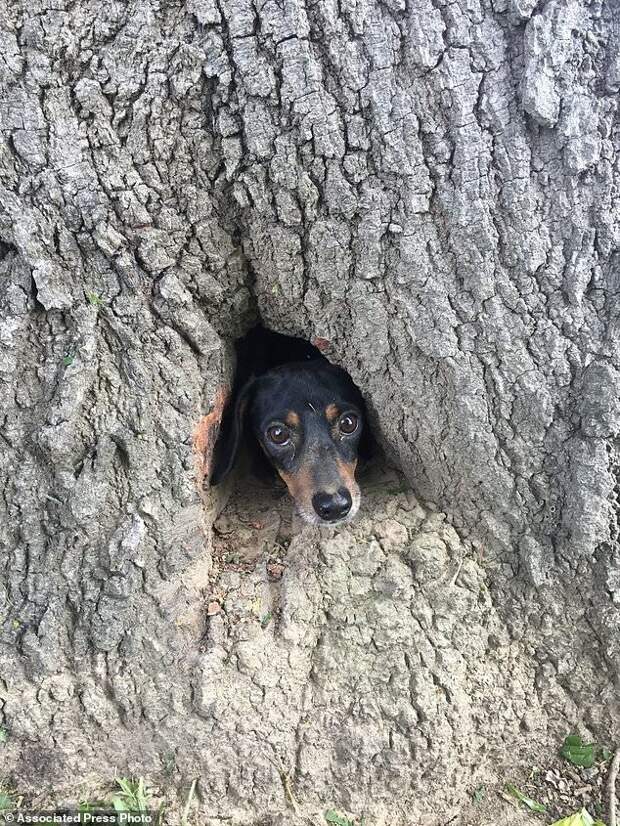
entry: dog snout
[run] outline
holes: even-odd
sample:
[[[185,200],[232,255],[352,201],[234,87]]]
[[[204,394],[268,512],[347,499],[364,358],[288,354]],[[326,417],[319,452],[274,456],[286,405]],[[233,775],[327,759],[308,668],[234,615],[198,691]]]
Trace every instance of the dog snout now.
[[[350,493],[347,489],[342,487],[335,492],[330,493],[323,491],[316,493],[312,498],[312,505],[317,515],[324,521],[333,522],[340,520],[347,516],[352,506],[352,498]]]

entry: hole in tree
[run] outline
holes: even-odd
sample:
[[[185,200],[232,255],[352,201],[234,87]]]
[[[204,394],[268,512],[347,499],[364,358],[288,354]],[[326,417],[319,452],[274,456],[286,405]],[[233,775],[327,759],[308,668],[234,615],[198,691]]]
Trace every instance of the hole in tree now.
[[[223,417],[214,453],[212,485],[230,492],[230,487],[222,484],[229,475],[234,481],[229,498],[214,524],[214,562],[219,569],[250,569],[261,559],[281,570],[289,541],[302,525],[293,518],[295,506],[289,492],[248,425],[241,403],[246,387],[255,385],[252,380],[274,369],[299,363],[302,369],[315,364],[319,373],[323,370],[339,372],[318,349],[308,341],[274,332],[258,324],[235,343],[236,368],[231,397]],[[355,475],[361,489],[362,511],[366,519],[372,518],[367,497],[373,490],[383,495],[403,492],[408,488],[400,473],[386,464],[370,432],[370,424],[361,392],[353,385],[363,422],[357,453],[360,463]],[[324,421],[329,400],[325,397],[323,408],[320,412],[321,425],[328,433],[328,422]],[[236,427],[239,440],[231,462],[230,443]],[[345,410],[337,409],[332,427],[340,427]],[[342,421],[343,432],[351,428],[351,421]],[[307,378],[311,385],[314,372],[312,368]],[[344,373],[344,385],[351,381],[350,377]],[[359,515],[353,518],[353,527],[357,523]],[[299,402],[308,404],[303,395]]]
[[[258,324],[235,342],[235,375],[230,400],[223,417],[215,450],[214,462],[215,472],[212,482],[219,485],[222,468],[228,474],[233,468],[227,467],[226,452],[231,440],[231,432],[235,426],[235,406],[248,384],[254,378],[260,377],[271,370],[285,365],[315,363],[329,365],[328,361],[318,348],[305,339],[289,336],[272,331]],[[245,425],[242,429],[238,460],[233,463],[243,471],[262,479],[274,476],[274,471]],[[374,441],[371,435],[364,405],[362,409],[364,416],[364,434],[360,454],[364,460],[368,460],[374,451]]]
[[[262,478],[266,475],[273,478],[275,473],[273,465],[268,462],[243,418],[245,412],[238,403],[251,382],[276,368],[290,365],[292,370],[297,363],[302,370],[310,365],[317,365],[316,370],[320,377],[322,370],[339,371],[333,398],[326,397],[325,402],[335,401],[341,383],[353,388],[363,423],[362,434],[358,444],[357,457],[365,464],[379,452],[372,434],[363,395],[343,368],[333,364],[310,342],[301,338],[289,336],[272,331],[259,324],[234,343],[235,357],[235,374],[230,398],[221,423],[215,450],[213,465],[215,469],[211,481],[212,485],[218,485],[235,468]],[[231,441],[231,432],[237,427],[240,442],[233,461],[226,462],[226,450]],[[311,386],[313,382],[314,369],[307,375],[307,384]],[[305,391],[301,397],[295,400],[305,408]]]

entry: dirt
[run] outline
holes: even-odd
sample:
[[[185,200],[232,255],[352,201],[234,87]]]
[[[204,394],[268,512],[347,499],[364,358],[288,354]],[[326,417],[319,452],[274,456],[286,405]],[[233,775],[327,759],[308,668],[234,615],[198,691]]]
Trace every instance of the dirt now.
[[[259,763],[265,755],[252,746],[254,733],[236,734],[246,712],[244,703],[257,678],[266,679],[264,692],[270,706],[280,707],[279,725],[297,702],[296,692],[281,696],[277,684],[280,674],[287,675],[290,651],[308,656],[307,679],[318,697],[323,696],[327,715],[312,722],[313,706],[305,707],[309,739],[300,733],[297,747],[314,755],[314,763],[303,757],[265,776],[261,795],[278,802],[252,810],[246,803],[211,804],[213,777],[201,773],[187,822],[195,826],[327,826],[326,812],[338,812],[344,826],[547,826],[585,806],[592,816],[604,816],[606,763],[599,762],[591,769],[577,769],[558,756],[562,738],[539,725],[544,716],[531,689],[532,669],[526,649],[505,636],[485,582],[484,552],[467,546],[433,505],[420,504],[400,472],[379,461],[362,475],[363,506],[355,522],[341,529],[309,529],[295,518],[291,500],[282,482],[241,475],[213,526],[211,570],[201,586],[206,627],[205,652],[221,645],[221,661],[204,668],[206,692],[216,681],[223,699],[205,713],[206,724],[219,720],[213,741],[206,740],[205,753],[219,753],[229,745]],[[373,765],[355,762],[356,741],[346,742],[357,719],[330,718],[330,691],[351,692],[352,701],[369,703],[359,718],[363,739],[374,736],[373,753],[383,755],[383,724],[367,735],[372,703],[381,703],[388,720],[407,714],[409,701],[418,717],[401,743],[423,738],[418,766],[407,751],[390,750],[402,764],[389,764],[389,774],[376,774]],[[168,781],[148,777],[154,809],[162,807],[161,824],[179,824],[188,795],[187,777],[173,769]],[[66,805],[83,800],[110,800],[114,785],[94,779],[92,784],[67,787],[20,801],[22,808]],[[318,604],[327,597],[318,641],[287,643],[311,627],[305,615],[298,615],[301,597],[297,589],[311,578],[316,582]],[[391,683],[402,679],[398,671],[384,679],[403,651],[425,656],[411,674],[419,682],[410,690]],[[340,748],[346,759],[334,764],[342,774],[342,793],[325,779],[319,764]],[[388,636],[373,636],[381,628],[366,597],[375,589],[386,612],[399,605],[399,614],[386,613]],[[347,785],[362,774],[370,778],[371,799],[348,795]],[[544,814],[531,812],[506,791],[508,783],[547,809]],[[510,682],[513,707],[495,707],[493,699],[507,678]],[[260,664],[240,673],[234,665],[240,650]],[[407,610],[424,633],[410,637],[403,630]],[[401,774],[402,803],[393,791],[385,792],[383,777],[396,784]],[[359,645],[354,635],[371,634],[372,645]],[[261,735],[269,764],[270,730]],[[505,714],[505,730],[498,732],[497,713]],[[390,736],[400,737],[399,722]]]
[[[488,783],[471,787],[469,800],[460,811],[445,820],[445,826],[503,826],[552,823],[585,808],[595,818],[605,819],[607,804],[604,786],[608,763],[601,760],[591,768],[574,767],[558,755],[544,749],[537,764],[525,765],[518,759],[506,763]],[[259,481],[248,475],[238,480],[234,492],[213,526],[213,553],[212,586],[207,613],[213,615],[226,610],[226,593],[219,585],[222,575],[227,572],[248,573],[263,565],[271,582],[279,582],[288,566],[287,552],[292,538],[303,527],[293,512],[292,503],[284,485],[279,480]],[[363,511],[367,514],[384,509],[386,499],[401,499],[409,507],[419,507],[410,487],[399,471],[379,461],[367,469],[362,479],[364,496]],[[546,809],[544,813],[532,811],[509,791],[510,786]],[[350,813],[340,812],[353,825],[371,826],[371,821],[360,820]],[[298,821],[319,824],[326,822],[320,812]],[[270,613],[257,618],[263,627],[275,619]]]

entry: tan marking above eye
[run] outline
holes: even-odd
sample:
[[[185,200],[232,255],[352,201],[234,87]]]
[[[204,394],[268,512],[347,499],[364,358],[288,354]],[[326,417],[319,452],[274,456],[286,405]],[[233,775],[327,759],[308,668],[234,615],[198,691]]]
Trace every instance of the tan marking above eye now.
[[[298,414],[294,411],[289,411],[286,416],[285,419],[286,424],[293,428],[299,426],[300,422],[300,418]]]
[[[332,403],[325,408],[325,415],[328,421],[331,422],[335,421],[339,414],[339,410],[336,404]]]

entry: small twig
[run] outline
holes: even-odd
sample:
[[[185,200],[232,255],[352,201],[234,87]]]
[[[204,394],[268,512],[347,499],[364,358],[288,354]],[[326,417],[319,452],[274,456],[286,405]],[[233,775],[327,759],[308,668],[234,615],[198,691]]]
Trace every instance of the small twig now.
[[[64,503],[58,498],[54,496],[47,494],[45,496],[46,500],[47,499],[62,506]]]
[[[620,747],[618,747],[611,762],[608,775],[607,787],[609,800],[609,822],[608,826],[617,826],[616,813],[616,782],[620,766]]]
[[[462,568],[464,560],[464,557],[461,557],[456,571],[449,581],[449,587],[454,587]]]
[[[289,774],[282,770],[280,773],[281,778],[286,795],[295,813],[298,817],[300,814],[300,809],[298,804],[293,793],[291,785],[291,780]]]
[[[197,781],[198,778],[194,778],[190,787],[187,800],[184,808],[182,817],[182,821],[183,826],[186,826],[190,808],[193,798]]]
[[[296,816],[300,817],[300,807],[293,793],[290,775],[287,771],[280,757],[276,754],[276,760],[274,760],[269,757],[267,758],[277,770],[280,776],[285,795]]]

